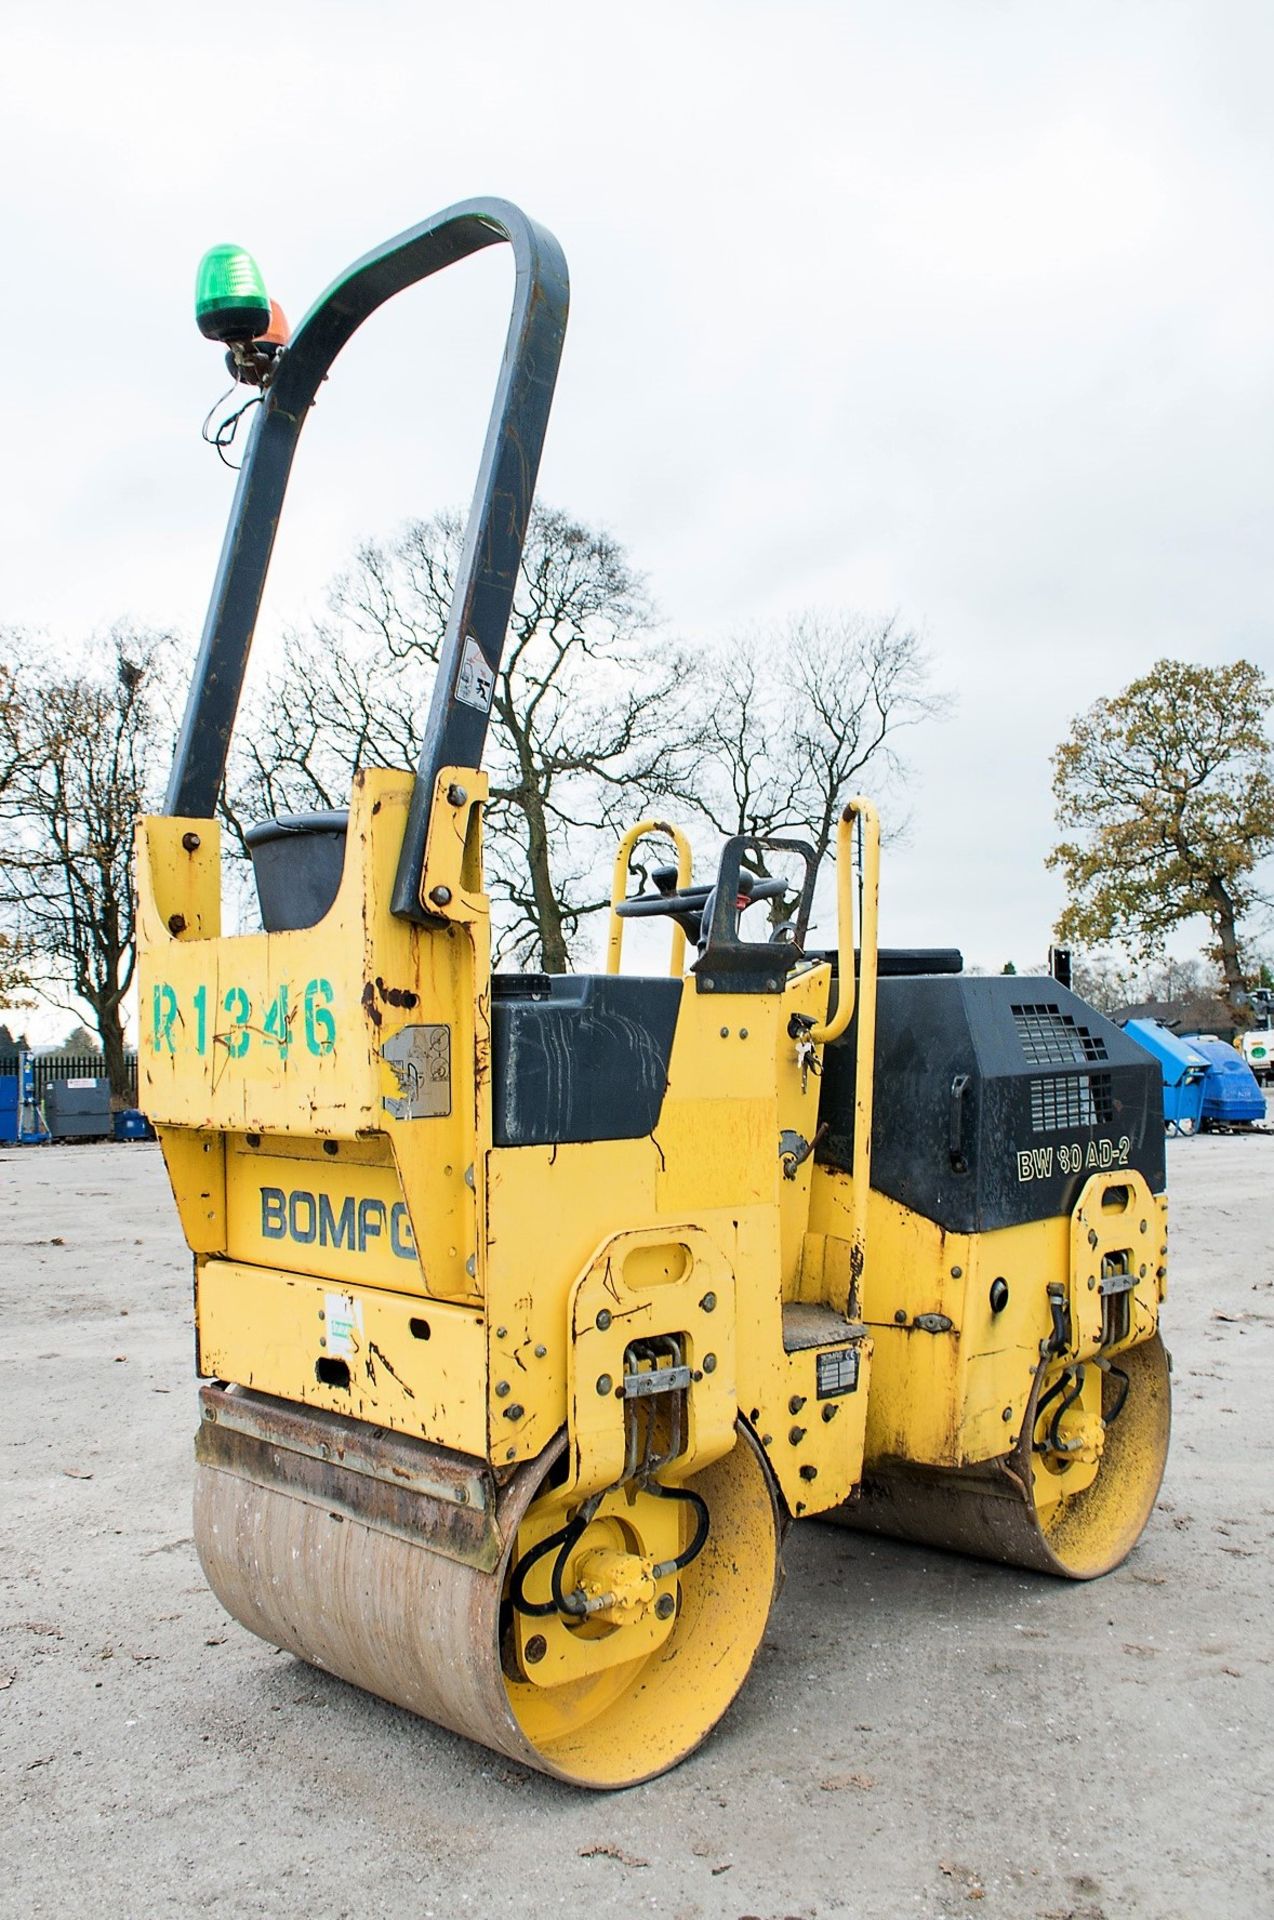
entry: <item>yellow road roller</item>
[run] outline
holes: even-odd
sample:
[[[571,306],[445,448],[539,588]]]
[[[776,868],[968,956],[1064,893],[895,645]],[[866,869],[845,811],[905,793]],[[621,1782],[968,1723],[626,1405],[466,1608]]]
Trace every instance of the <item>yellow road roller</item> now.
[[[360,260],[321,297],[288,344],[264,340],[268,304],[249,274],[210,279],[201,323],[260,392],[163,812],[139,826],[142,1102],[156,1124],[194,1266],[199,1397],[194,1536],[209,1583],[231,1615],[271,1644],[521,1762],[594,1789],[649,1779],[695,1749],[746,1678],[778,1589],[785,1529],[814,1516],[1082,1580],[1119,1564],[1148,1521],[1167,1451],[1170,1383],[1157,1323],[1165,1286],[1164,1131],[1158,1066],[1054,978],[969,978],[957,953],[877,948],[878,822],[868,800],[847,796],[837,834],[835,948],[810,944],[816,857],[800,840],[728,839],[701,878],[674,823],[639,821],[618,847],[604,972],[566,976],[494,972],[483,868],[483,746],[566,322],[566,268],[554,238],[504,201],[451,207]],[[476,251],[502,242],[515,254],[510,326],[418,769],[359,771],[346,812],[274,819],[249,832],[263,930],[223,935],[217,800],[275,530],[301,426],[341,345],[386,298]],[[624,970],[624,934],[634,918],[666,923],[667,972]],[[779,926],[761,911],[780,855],[796,877]],[[675,865],[633,858],[652,834],[676,849]]]

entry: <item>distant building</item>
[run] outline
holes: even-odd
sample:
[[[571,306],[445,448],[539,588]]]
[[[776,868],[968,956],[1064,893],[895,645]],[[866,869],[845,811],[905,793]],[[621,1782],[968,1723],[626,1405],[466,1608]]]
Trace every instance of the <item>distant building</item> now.
[[[1239,1030],[1230,1007],[1216,996],[1208,994],[1189,994],[1170,1000],[1156,999],[1122,1005],[1111,1016],[1119,1022],[1132,1018],[1155,1019],[1174,1033],[1203,1033],[1231,1043]]]

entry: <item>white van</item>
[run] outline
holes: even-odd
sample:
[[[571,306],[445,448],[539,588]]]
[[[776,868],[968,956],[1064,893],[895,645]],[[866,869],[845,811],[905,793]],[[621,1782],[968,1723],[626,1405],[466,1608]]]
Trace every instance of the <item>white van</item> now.
[[[1236,1036],[1235,1045],[1259,1082],[1264,1084],[1274,1079],[1274,1030],[1262,1028],[1243,1032]]]

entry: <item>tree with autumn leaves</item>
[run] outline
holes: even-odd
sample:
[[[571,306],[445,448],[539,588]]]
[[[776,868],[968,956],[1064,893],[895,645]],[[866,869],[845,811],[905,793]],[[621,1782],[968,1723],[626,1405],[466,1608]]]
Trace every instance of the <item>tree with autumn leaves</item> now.
[[[1241,924],[1262,902],[1256,869],[1274,847],[1274,747],[1266,730],[1274,691],[1262,673],[1246,660],[1212,668],[1164,659],[1112,698],[1099,700],[1078,717],[1053,758],[1057,821],[1065,835],[1047,861],[1064,876],[1069,902],[1057,926],[1058,937],[1084,947],[1120,941],[1145,955],[1156,954],[1174,928],[1198,915],[1211,929],[1210,953],[1220,970],[1229,1002],[1237,1006],[1247,981]]]

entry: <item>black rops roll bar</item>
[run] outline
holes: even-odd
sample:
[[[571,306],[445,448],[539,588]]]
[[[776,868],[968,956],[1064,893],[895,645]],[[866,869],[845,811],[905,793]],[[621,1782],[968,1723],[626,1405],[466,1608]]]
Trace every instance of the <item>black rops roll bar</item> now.
[[[480,766],[563,343],[568,307],[568,274],[562,250],[552,235],[505,200],[477,199],[458,204],[387,242],[351,266],[318,300],[281,356],[249,440],[229,519],[165,802],[168,815],[209,817],[215,812],[279,518],[300,431],[320,385],[338,353],[365,319],[392,296],[467,256],[506,240],[513,248],[516,273],[513,307],[413,790],[391,905],[394,914],[424,923],[431,918],[420,902],[420,887],[430,809],[439,770],[448,765]]]

